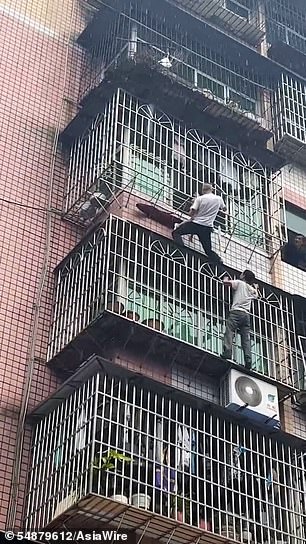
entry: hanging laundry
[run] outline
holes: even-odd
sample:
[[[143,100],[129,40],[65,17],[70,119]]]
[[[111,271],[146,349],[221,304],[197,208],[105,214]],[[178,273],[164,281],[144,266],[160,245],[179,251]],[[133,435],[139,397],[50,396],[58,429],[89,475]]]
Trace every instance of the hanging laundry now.
[[[170,467],[169,464],[168,451],[167,447],[163,453],[163,464],[157,464],[155,470],[155,487],[164,491],[172,493],[175,491],[176,472],[175,469]]]
[[[193,429],[192,431],[191,436],[191,473],[192,475],[196,475],[197,473],[197,453],[199,453],[198,451],[197,442],[196,433]]]
[[[124,441],[124,447],[126,451],[131,451],[130,433],[131,423],[131,409],[129,404],[126,404],[125,407],[124,429],[124,438],[123,443]]]
[[[86,443],[86,428],[85,424],[86,420],[86,416],[84,408],[81,408],[81,410],[77,420],[76,430],[75,443],[75,450],[78,451],[82,450],[85,447]]]
[[[240,446],[236,446],[233,448],[232,457],[232,461],[233,465],[232,470],[232,478],[235,479],[240,479],[242,478],[241,469],[240,457],[247,451],[243,446],[239,445]]]
[[[173,154],[174,160],[178,162],[182,170],[185,170],[186,164],[186,152],[184,143],[182,141],[179,137],[175,136],[174,138],[173,149]]]
[[[178,446],[177,451],[177,469],[182,470],[185,468],[189,468],[191,459],[191,447],[190,436],[188,430],[185,426],[179,425],[177,432],[177,442]]]
[[[163,447],[162,442],[162,423],[161,419],[157,419],[156,426],[156,455],[155,455],[157,463],[161,463],[162,461],[162,454],[163,456],[162,447]]]

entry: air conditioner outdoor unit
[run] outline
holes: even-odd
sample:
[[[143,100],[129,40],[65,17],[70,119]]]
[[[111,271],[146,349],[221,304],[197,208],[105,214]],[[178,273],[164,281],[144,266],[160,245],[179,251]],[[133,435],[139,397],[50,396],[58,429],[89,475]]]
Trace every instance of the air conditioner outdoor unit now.
[[[264,426],[272,427],[276,429],[280,429],[280,421],[277,388],[273,385],[247,375],[232,368],[221,383],[221,405],[233,411],[239,412],[256,421]]]

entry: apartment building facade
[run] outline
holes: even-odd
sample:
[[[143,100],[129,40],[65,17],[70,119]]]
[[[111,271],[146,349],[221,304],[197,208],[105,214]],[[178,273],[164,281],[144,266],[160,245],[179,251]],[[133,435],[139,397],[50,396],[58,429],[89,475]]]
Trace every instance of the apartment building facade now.
[[[44,313],[41,371],[31,382],[49,383],[49,393],[58,386],[54,394],[32,394],[26,438],[32,437],[27,494],[19,493],[19,504],[24,504],[24,526],[29,529],[90,528],[111,527],[133,530],[137,541],[155,539],[167,542],[234,542],[300,544],[306,542],[305,511],[305,415],[306,291],[303,247],[299,254],[293,239],[306,231],[305,165],[305,75],[306,9],[301,2],[247,0],[179,1],[154,0],[101,2],[97,0],[85,3],[68,50],[75,52],[74,65],[68,63],[75,95],[69,122],[61,121],[56,155],[62,166],[56,192],[63,192],[63,209],[51,235],[55,248],[47,265],[50,279]],[[225,321],[230,305],[230,292],[218,270],[207,258],[197,240],[185,239],[185,247],[178,247],[171,238],[174,225],[187,218],[190,205],[207,180],[226,203],[229,215],[217,219],[212,242],[232,279],[247,267],[255,272],[262,297],[252,307],[252,368],[245,370],[240,341],[237,335],[231,362],[220,358]]]

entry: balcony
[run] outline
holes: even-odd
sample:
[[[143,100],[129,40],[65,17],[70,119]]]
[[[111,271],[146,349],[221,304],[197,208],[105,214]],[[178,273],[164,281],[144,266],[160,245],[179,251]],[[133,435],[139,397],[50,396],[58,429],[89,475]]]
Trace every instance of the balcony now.
[[[278,152],[288,158],[292,162],[296,162],[306,166],[306,127],[305,123],[306,115],[306,88],[305,84],[293,78],[286,74],[283,74],[281,83],[275,95],[274,102],[273,112],[275,131],[275,147]]]
[[[216,0],[213,2],[207,0],[176,0],[172,2],[181,8],[204,20],[206,20],[215,25],[239,38],[243,41],[254,46],[260,44],[264,37],[264,24],[260,22],[258,10],[258,5],[257,1]]]
[[[104,226],[100,226],[70,253],[58,267],[55,274],[56,284],[55,307],[48,354],[49,364],[64,374],[75,369],[83,358],[97,352],[109,357],[126,350],[144,360],[150,358],[172,365],[176,363],[195,368],[200,367],[212,376],[221,377],[230,364],[220,359],[224,325],[229,306],[229,290],[218,277],[216,271],[197,253],[178,249],[174,244],[132,224],[112,216]],[[293,302],[291,298],[262,286],[262,298],[254,304],[252,319],[252,347],[253,361],[252,372],[274,383],[282,390],[294,389],[299,382],[300,367],[294,318]],[[237,339],[232,365],[241,368],[242,356],[240,345]]]
[[[305,73],[306,49],[306,14],[304,2],[284,0],[281,4],[279,0],[271,0],[265,4],[266,16],[267,40],[270,44],[270,48],[268,53],[270,57],[291,70],[303,76]]]
[[[302,442],[280,432],[276,435],[265,435],[239,421],[239,416],[228,418],[224,410],[215,406],[213,411],[201,400],[167,386],[142,377],[98,357],[93,357],[50,398],[37,408],[32,415],[35,421],[32,467],[30,473],[25,526],[27,530],[94,529],[109,528],[135,531],[138,538],[150,537],[161,542],[177,544],[193,541],[203,544],[251,542],[257,544],[293,542],[297,544],[305,544],[305,469]],[[113,459],[111,452],[118,456],[109,469],[109,460]]]
[[[187,101],[198,105],[199,115],[205,118],[205,125],[212,135],[217,131],[221,134],[227,134],[229,138],[233,138],[236,129],[244,134],[239,140],[255,141],[262,146],[272,137],[271,128],[262,115],[262,104],[265,100],[264,112],[267,107],[267,98],[272,90],[279,71],[273,64],[267,71],[267,59],[263,60],[260,55],[248,50],[237,50],[237,44],[230,42],[204,23],[163,1],[158,0],[153,10],[151,2],[134,3],[132,13],[127,10],[127,3],[123,0],[118,0],[112,10],[105,6],[89,25],[79,38],[79,43],[88,50],[88,65],[82,77],[83,83],[79,99],[85,104],[99,94],[101,85],[116,73],[117,83],[136,96],[146,95],[148,101],[161,106],[157,101],[165,100],[165,94],[174,93],[185,96],[185,105],[177,110],[184,111]],[[169,113],[175,114],[175,106],[170,99],[169,108]],[[221,116],[223,120],[222,127],[215,122]],[[165,12],[167,19],[161,18],[160,14]]]
[[[142,101],[118,88],[85,132],[70,144],[69,171],[64,207],[66,217],[73,221],[87,226],[94,221],[101,210],[105,210],[112,201],[117,207],[122,193],[146,199],[148,203],[183,218],[188,210],[195,195],[199,194],[203,182],[209,180],[223,198],[229,211],[229,218],[220,222],[219,229],[222,234],[246,244],[253,248],[273,253],[273,247],[281,246],[282,226],[281,204],[282,196],[281,179],[272,167],[259,162],[225,143],[214,139],[200,131],[188,128],[153,105]]]

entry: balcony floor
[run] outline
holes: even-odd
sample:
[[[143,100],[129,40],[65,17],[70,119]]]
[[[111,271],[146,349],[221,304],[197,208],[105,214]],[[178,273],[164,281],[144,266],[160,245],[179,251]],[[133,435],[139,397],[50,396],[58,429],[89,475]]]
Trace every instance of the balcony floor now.
[[[75,505],[66,510],[51,521],[43,530],[48,531],[61,530],[64,526],[66,530],[80,529],[97,531],[108,528],[123,531],[133,531],[137,534],[136,543],[140,542],[144,538],[151,538],[160,542],[176,544],[196,543],[197,544],[236,544],[236,540],[229,539],[212,533],[177,521],[149,511],[140,509],[129,505],[122,504],[109,498],[105,498],[94,494],[89,494]]]

